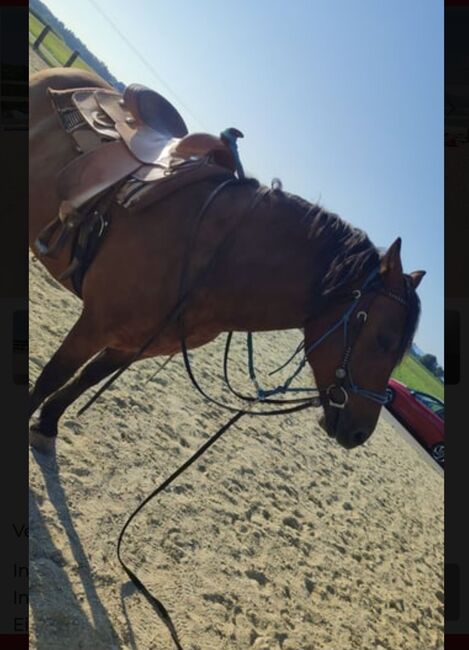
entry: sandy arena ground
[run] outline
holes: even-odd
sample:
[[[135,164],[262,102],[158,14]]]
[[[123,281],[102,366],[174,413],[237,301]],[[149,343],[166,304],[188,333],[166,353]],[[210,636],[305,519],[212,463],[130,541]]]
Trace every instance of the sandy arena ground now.
[[[443,478],[382,418],[373,436],[364,446],[349,453],[335,445],[318,426],[316,411],[275,418],[244,418],[160,498],[151,502],[130,526],[124,542],[124,558],[169,610],[185,650],[443,650]],[[180,360],[174,360],[160,377],[150,381],[158,362],[149,359],[130,368],[79,420],[75,414],[86,398],[79,400],[62,419],[55,462],[30,452],[30,647],[42,650],[174,650],[169,633],[143,597],[131,587],[115,556],[116,539],[127,517],[145,495],[176,468],[228,418],[226,414],[206,403],[193,391]],[[30,377],[34,380],[78,316],[81,302],[56,283],[36,260],[30,266]],[[258,335],[258,364],[265,372],[281,364],[300,337],[300,332]],[[193,354],[200,381],[215,392],[221,365],[221,341]],[[244,349],[240,342],[233,354],[234,365],[243,366]],[[32,52],[31,71],[44,65]]]

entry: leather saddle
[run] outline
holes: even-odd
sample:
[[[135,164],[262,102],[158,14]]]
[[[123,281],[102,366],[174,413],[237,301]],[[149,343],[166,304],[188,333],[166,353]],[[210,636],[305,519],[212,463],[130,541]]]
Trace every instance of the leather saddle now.
[[[62,249],[72,233],[79,233],[79,246],[84,249],[90,233],[97,227],[101,237],[106,221],[103,216],[113,200],[127,209],[146,206],[191,183],[217,175],[244,174],[237,150],[236,140],[244,134],[232,127],[222,132],[219,137],[206,133],[189,133],[183,119],[173,105],[158,93],[140,84],[130,84],[122,94],[112,89],[95,87],[61,90],[49,89],[49,94],[64,129],[71,135],[80,154],[60,171],[57,181],[57,191],[61,202],[58,216],[44,227],[36,239],[35,247],[39,254],[52,257]],[[74,253],[72,263],[59,279],[70,277],[81,263]]]
[[[235,140],[243,134],[235,129],[228,129],[218,137],[207,133],[189,133],[183,119],[175,108],[160,94],[139,84],[132,84],[125,89],[123,95],[113,90],[98,88],[77,89],[73,91],[49,91],[53,99],[68,92],[71,104],[68,108],[68,119],[75,108],[74,124],[70,132],[82,154],[63,169],[58,178],[58,192],[62,202],[60,213],[62,219],[100,193],[130,176],[145,182],[166,180],[170,176],[177,174],[185,185],[182,173],[208,162],[233,173],[242,173]],[[205,169],[203,173],[207,175],[211,170]]]
[[[200,156],[209,153],[219,153],[224,164],[234,172],[235,166],[231,152],[220,138],[204,133],[188,134],[187,128],[182,118],[174,107],[158,93],[138,84],[132,84],[126,88],[123,95],[105,90],[74,92],[73,102],[92,128],[99,133],[106,134],[110,128],[115,130],[137,160],[144,164],[167,166],[181,159],[186,160],[192,156]],[[100,121],[97,109],[107,117]]]

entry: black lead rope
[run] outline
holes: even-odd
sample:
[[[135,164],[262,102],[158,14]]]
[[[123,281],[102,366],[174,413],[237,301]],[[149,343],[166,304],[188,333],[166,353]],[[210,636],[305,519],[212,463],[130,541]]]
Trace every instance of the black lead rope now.
[[[250,407],[240,410],[219,402],[207,394],[198,383],[192,371],[188,354],[186,341],[184,335],[184,308],[190,295],[195,287],[199,286],[201,282],[232,238],[235,234],[237,229],[233,228],[224,239],[211,259],[204,272],[199,274],[191,288],[187,289],[186,285],[189,269],[190,259],[186,258],[181,274],[180,297],[175,307],[167,316],[154,335],[147,340],[132,360],[136,359],[171,321],[179,319],[182,334],[181,339],[181,345],[185,366],[193,385],[204,398],[213,403],[234,413],[228,421],[186,461],[144,499],[128,518],[119,535],[117,546],[117,556],[122,567],[132,582],[143,595],[165,623],[178,650],[183,650],[182,646],[171,618],[163,603],[152,594],[137,575],[126,564],[121,555],[121,547],[124,535],[131,522],[147,503],[160,494],[167,488],[217,441],[227,430],[245,415],[256,415],[265,416],[296,412],[317,405],[317,399],[291,400],[302,402],[296,406],[268,411],[252,411],[256,404],[264,399],[260,396],[250,399]],[[212,200],[230,182],[226,181],[215,189],[204,204],[195,221],[191,239],[193,243],[197,234],[200,222]],[[101,393],[129,366],[131,362],[120,369],[80,412],[86,410]],[[265,193],[261,193],[256,198],[246,213],[251,213],[263,197]],[[285,403],[277,400],[269,400],[269,403]],[[188,253],[192,249],[189,244]]]
[[[121,556],[121,547],[124,535],[131,522],[147,503],[166,489],[216,442],[222,435],[245,415],[260,415],[265,416],[296,412],[312,407],[312,403],[304,403],[287,409],[264,412],[253,412],[252,408],[261,398],[257,398],[250,408],[236,411],[234,415],[208,440],[196,450],[192,456],[179,467],[144,499],[128,518],[119,535],[117,546],[117,556],[122,567],[132,582],[141,592],[166,625],[178,650],[183,650],[170,615],[163,603],[152,594],[135,572],[131,570]],[[217,402],[208,396],[205,397],[209,400],[230,410],[235,410]]]
[[[206,442],[186,461],[144,499],[128,518],[120,533],[117,544],[117,556],[122,567],[132,582],[143,594],[152,607],[165,623],[178,650],[183,650],[173,623],[171,617],[161,601],[154,596],[143,583],[140,579],[127,565],[121,556],[121,545],[126,530],[134,518],[147,503],[162,492],[173,483],[175,479],[185,471],[202,455],[234,424],[243,416],[249,412],[246,410],[240,410]]]

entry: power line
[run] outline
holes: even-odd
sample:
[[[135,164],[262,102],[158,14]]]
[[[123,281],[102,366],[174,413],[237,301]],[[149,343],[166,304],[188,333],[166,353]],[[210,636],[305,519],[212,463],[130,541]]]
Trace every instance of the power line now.
[[[198,124],[202,129],[207,130],[206,126],[203,123],[180,98],[156,71],[152,65],[146,60],[123,33],[110,17],[106,14],[95,0],[88,0],[94,7],[110,25],[114,30],[122,39],[143,64],[158,81],[161,85],[165,87],[172,96],[180,105]]]

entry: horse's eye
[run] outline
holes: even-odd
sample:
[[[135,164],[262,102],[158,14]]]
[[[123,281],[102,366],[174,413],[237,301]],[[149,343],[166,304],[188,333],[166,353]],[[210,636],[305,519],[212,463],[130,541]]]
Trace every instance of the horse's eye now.
[[[379,334],[377,337],[377,341],[380,348],[383,352],[389,352],[392,350],[393,346],[393,342],[392,338],[388,336],[383,334]]]

